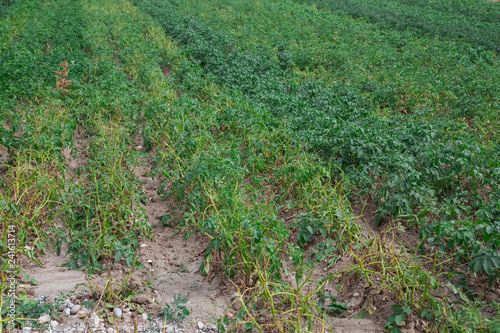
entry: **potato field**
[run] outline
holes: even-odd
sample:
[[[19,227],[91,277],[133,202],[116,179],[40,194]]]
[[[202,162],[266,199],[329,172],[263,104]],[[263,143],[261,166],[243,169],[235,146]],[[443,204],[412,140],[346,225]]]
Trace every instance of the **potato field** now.
[[[500,2],[479,0],[0,0],[0,332],[284,332],[500,332]]]

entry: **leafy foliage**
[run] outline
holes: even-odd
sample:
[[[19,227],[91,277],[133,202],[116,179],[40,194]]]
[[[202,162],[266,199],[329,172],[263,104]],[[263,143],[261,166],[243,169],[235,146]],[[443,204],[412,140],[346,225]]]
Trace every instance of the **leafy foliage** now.
[[[355,18],[361,18],[366,19],[384,28],[414,31],[420,34],[435,36],[440,36],[447,39],[465,41],[473,45],[480,46],[499,52],[500,41],[498,34],[500,30],[499,20],[500,16],[500,10],[493,3],[474,1],[463,1],[458,4],[449,2],[413,1],[366,1],[348,0],[342,1],[306,0],[300,2],[318,5],[318,7],[350,15]]]
[[[190,312],[185,305],[188,301],[188,299],[181,296],[180,292],[178,295],[174,295],[174,300],[171,306],[165,302],[166,307],[159,313],[160,316],[164,316],[166,322],[175,321],[183,321],[188,315],[189,317]]]

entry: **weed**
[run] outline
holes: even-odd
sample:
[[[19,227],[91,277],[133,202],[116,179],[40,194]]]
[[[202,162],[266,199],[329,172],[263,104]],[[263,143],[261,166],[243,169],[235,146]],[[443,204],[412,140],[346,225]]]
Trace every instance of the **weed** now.
[[[71,84],[71,80],[69,80],[65,77],[69,74],[68,63],[65,59],[62,64],[60,64],[61,69],[60,71],[56,71],[56,75],[55,76],[57,80],[56,86],[58,90],[61,90],[64,94],[68,94],[69,90],[68,88]]]
[[[160,316],[164,316],[166,322],[175,321],[183,321],[188,315],[189,317],[190,312],[184,304],[188,303],[188,298],[183,298],[180,293],[174,296],[174,300],[170,306],[166,301],[165,306],[159,314]]]

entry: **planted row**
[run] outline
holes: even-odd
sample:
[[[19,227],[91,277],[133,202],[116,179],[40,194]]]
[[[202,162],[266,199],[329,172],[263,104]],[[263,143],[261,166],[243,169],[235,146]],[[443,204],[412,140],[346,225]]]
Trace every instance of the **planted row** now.
[[[497,18],[499,13],[494,5],[478,1],[475,6],[486,11],[486,7],[493,12],[486,17],[493,15],[492,20],[484,20],[477,15],[469,15],[469,11],[460,13],[435,9],[430,6],[417,6],[414,2],[409,3],[394,1],[364,1],[354,0],[336,1],[314,0],[300,0],[301,3],[313,4],[321,8],[327,9],[337,13],[348,14],[355,18],[363,18],[383,28],[412,31],[419,35],[436,36],[449,40],[465,41],[475,46],[480,46],[496,52],[500,51],[500,24]]]
[[[103,17],[96,17],[84,2],[72,1],[46,4],[21,2],[12,7],[10,13],[15,16],[18,11],[23,13],[16,21],[9,15],[2,22],[2,52],[0,78],[2,109],[2,145],[8,149],[10,162],[2,187],[2,219],[15,226],[21,240],[17,250],[35,260],[37,251],[42,251],[52,241],[59,249],[65,241],[70,249],[70,268],[85,267],[91,272],[101,269],[103,260],[113,258],[118,261],[124,256],[128,265],[133,264],[139,237],[149,237],[150,230],[141,202],[142,189],[134,174],[140,158],[129,149],[135,130],[134,121],[138,116],[136,101],[138,90],[130,83],[129,78],[115,63],[115,48]],[[56,219],[65,222],[66,228],[55,227]],[[96,20],[87,21],[90,16]]]
[[[500,16],[500,9],[498,5],[491,1],[463,0],[445,0],[437,2],[430,0],[421,0],[417,1],[405,0],[396,0],[400,3],[417,6],[424,8],[431,8],[446,13],[462,15],[468,17],[472,17],[485,22],[499,22]]]
[[[467,132],[467,128],[446,119],[436,119],[430,110],[415,111],[413,115],[398,115],[387,118],[381,117],[368,111],[363,97],[350,85],[340,83],[326,87],[314,79],[303,84],[300,77],[288,68],[281,66],[279,59],[268,53],[247,47],[243,51],[234,39],[213,30],[205,24],[212,22],[181,15],[184,10],[180,4],[150,0],[137,3],[160,22],[168,33],[184,45],[185,52],[199,62],[204,71],[204,78],[242,92],[251,98],[265,104],[278,119],[286,119],[292,129],[296,139],[307,143],[331,163],[332,170],[341,169],[359,189],[361,194],[374,198],[378,205],[378,220],[388,217],[395,218],[400,216],[423,225],[431,219],[475,219],[476,212],[484,207],[488,201],[480,199],[484,190],[488,193],[489,184],[495,184],[498,180],[498,160],[494,158],[498,153],[498,148],[495,144],[485,147],[477,136]],[[495,221],[490,218],[487,223]]]
[[[496,54],[480,48],[473,48],[467,43],[450,43],[425,37],[417,37],[409,32],[387,31],[365,22],[354,21],[347,16],[324,11],[314,10],[307,6],[287,1],[266,1],[257,6],[248,6],[246,2],[233,0],[212,2],[194,1],[175,6],[182,14],[195,17],[217,32],[225,35],[228,40],[227,50],[233,47],[251,54],[258,55],[278,64],[284,70],[296,74],[295,80],[303,83],[309,80],[318,80],[324,86],[337,90],[342,83],[363,100],[362,106],[370,112],[384,115],[405,114],[427,109],[436,116],[450,118],[469,127],[469,131],[480,131],[488,139],[497,140],[499,132],[496,123],[496,109],[500,107],[500,91],[496,82],[500,69]]]

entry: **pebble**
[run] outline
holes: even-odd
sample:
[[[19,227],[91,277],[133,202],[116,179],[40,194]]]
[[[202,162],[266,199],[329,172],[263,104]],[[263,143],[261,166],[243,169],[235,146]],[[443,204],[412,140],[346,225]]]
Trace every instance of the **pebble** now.
[[[73,305],[75,306],[71,307],[70,314],[74,315],[75,314],[80,310],[80,305]]]
[[[50,325],[52,329],[53,329],[58,326],[59,323],[56,321],[54,320],[50,322]]]
[[[131,321],[132,313],[130,312],[126,312],[122,314],[122,317],[125,322],[129,322]]]
[[[119,319],[123,318],[122,317],[122,310],[119,308],[114,308],[113,311],[114,315]]]
[[[232,304],[232,308],[237,311],[242,307],[242,305],[239,299],[241,297],[239,293],[235,293],[230,297]]]
[[[137,146],[136,147],[137,151],[138,150],[142,149],[142,147],[143,146],[139,145]]]
[[[114,328],[110,327],[108,328],[107,328],[106,332],[109,333],[116,333],[116,330]]]
[[[50,322],[51,318],[48,314],[42,314],[44,315],[40,316],[38,320],[40,324],[42,324]]]
[[[216,326],[210,324],[206,324],[204,330],[207,332],[211,331],[218,332],[218,330]]]
[[[173,327],[171,326],[167,326],[166,331],[166,333],[173,333],[174,331]]]
[[[92,313],[90,317],[90,322],[91,326],[93,325],[97,327],[98,325],[99,327],[99,325],[102,320],[103,319],[101,319],[94,313]]]
[[[200,321],[198,321],[197,325],[198,329],[203,330],[203,329],[205,325]]]
[[[118,330],[120,333],[126,332],[130,331],[129,330],[127,326],[120,326],[119,325]]]
[[[65,316],[69,316],[70,314],[70,309],[69,308],[65,308],[63,311],[63,315]]]
[[[60,305],[58,309],[61,313],[64,309],[68,308],[67,307],[67,303],[63,303],[65,304]]]

